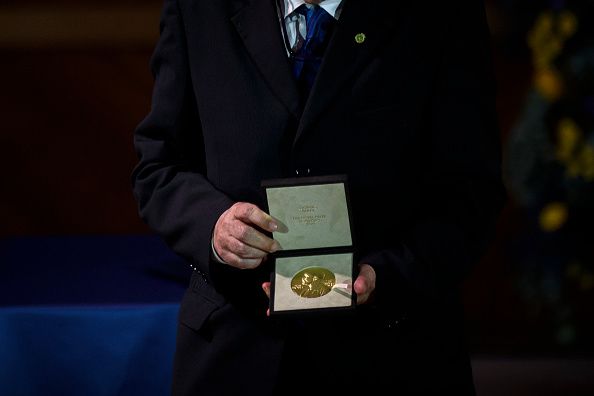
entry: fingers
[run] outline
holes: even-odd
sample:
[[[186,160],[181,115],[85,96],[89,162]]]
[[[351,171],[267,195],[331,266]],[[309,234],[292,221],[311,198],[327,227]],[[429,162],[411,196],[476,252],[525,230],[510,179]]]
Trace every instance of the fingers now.
[[[250,269],[254,268],[258,266],[262,263],[263,259],[251,258],[253,259],[247,258],[243,258],[233,253],[223,249],[223,253],[218,253],[221,258],[228,264],[240,269]]]
[[[376,275],[374,269],[370,265],[366,264],[361,264],[359,268],[359,274],[356,279],[353,286],[354,290],[357,295],[357,304],[363,304],[367,302],[375,289]]]
[[[278,226],[271,216],[260,209],[255,205],[248,203],[241,202],[234,205],[237,206],[235,213],[236,218],[240,220],[245,223],[253,224],[263,229],[272,232],[277,230]]]
[[[228,232],[236,240],[242,244],[240,245],[234,242],[230,242],[232,248],[244,249],[244,245],[263,251],[267,253],[271,253],[280,250],[280,244],[273,239],[265,235],[251,226],[241,221],[235,221],[229,228]],[[241,255],[242,251],[235,252]]]
[[[229,222],[229,233],[242,243],[250,246],[265,252],[273,252],[280,249],[280,244],[256,229],[254,226],[258,227],[264,230],[273,231],[279,227],[272,217],[251,203],[240,202],[235,204],[230,210],[230,214],[232,217]],[[241,251],[236,251],[238,255],[243,256]]]
[[[240,269],[246,269],[255,268],[263,262],[267,253],[258,249],[249,246],[229,235],[225,236],[215,230],[214,243],[214,247],[218,255],[228,264]]]
[[[268,252],[254,247],[247,244],[232,236],[224,239],[221,244],[222,248],[240,257],[248,259],[261,259],[266,256]]]
[[[280,244],[259,230],[272,230],[277,227],[271,216],[267,214],[254,205],[249,203],[240,202],[235,204],[221,215],[215,226],[213,236],[213,243],[217,254],[228,264],[241,269],[255,268],[266,259],[267,254],[281,249]]]

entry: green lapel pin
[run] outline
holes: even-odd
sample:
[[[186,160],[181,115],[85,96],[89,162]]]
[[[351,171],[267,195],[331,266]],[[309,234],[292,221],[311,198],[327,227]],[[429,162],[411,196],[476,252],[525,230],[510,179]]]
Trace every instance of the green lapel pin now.
[[[359,33],[355,35],[355,41],[357,44],[361,44],[365,41],[366,37],[367,36],[363,33]]]

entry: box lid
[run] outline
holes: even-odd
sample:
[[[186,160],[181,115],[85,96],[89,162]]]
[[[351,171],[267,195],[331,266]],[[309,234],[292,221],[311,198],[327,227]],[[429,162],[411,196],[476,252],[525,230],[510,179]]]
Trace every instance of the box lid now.
[[[320,177],[308,177],[264,180],[262,184],[266,193],[268,209],[271,216],[277,221],[279,228],[272,236],[280,243],[283,252],[287,253],[301,250],[312,250],[345,247],[351,247],[353,243],[350,207],[348,194],[347,179],[345,175],[332,175]]]

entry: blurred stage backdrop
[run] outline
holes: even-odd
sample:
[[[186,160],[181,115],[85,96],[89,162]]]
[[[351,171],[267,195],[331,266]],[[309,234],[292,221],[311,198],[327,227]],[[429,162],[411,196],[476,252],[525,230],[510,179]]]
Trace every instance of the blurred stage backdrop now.
[[[52,0],[4,0],[0,6],[0,172],[0,395],[129,394],[168,395],[177,303],[181,298],[189,272],[139,220],[128,179],[136,160],[132,145],[132,131],[149,110],[152,82],[148,62],[157,36],[161,0]],[[593,395],[594,387],[594,0],[559,1],[487,0],[498,86],[498,107],[509,201],[499,221],[498,233],[489,250],[465,284],[464,299],[467,310],[467,331],[479,395]]]

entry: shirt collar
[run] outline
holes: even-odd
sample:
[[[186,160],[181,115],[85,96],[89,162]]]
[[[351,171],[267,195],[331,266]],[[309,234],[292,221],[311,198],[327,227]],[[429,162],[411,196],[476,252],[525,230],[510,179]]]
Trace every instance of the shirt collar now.
[[[327,13],[331,15],[336,19],[338,19],[337,11],[342,1],[343,0],[322,0],[320,3],[320,7],[324,9]],[[284,15],[285,19],[289,15],[302,4],[306,4],[304,0],[283,0],[284,6]]]

